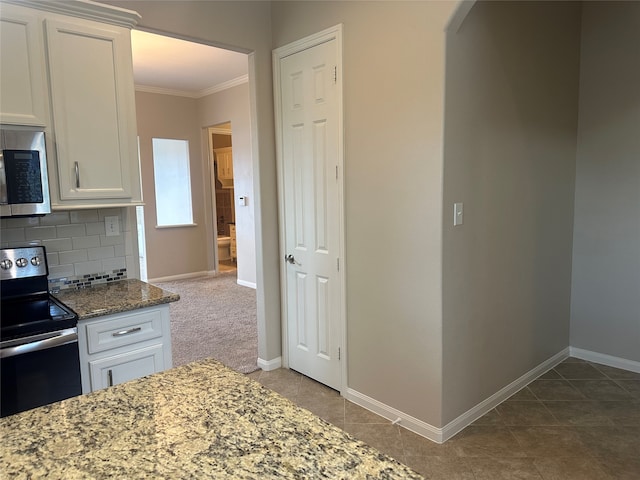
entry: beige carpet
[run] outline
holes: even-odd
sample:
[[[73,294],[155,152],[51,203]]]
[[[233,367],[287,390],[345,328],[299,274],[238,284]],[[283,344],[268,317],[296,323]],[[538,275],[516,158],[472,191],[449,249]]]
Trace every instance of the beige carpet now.
[[[160,287],[180,295],[181,300],[170,304],[173,366],[177,366],[210,357],[241,373],[248,373],[257,370],[257,344],[256,293],[254,289],[237,285],[235,272],[229,272],[216,277],[202,277],[193,279],[156,283]]]

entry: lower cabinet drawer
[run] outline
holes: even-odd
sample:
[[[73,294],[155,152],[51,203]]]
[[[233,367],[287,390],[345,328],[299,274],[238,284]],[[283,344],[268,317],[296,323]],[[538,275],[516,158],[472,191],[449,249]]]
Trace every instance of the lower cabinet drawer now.
[[[102,321],[95,321],[85,326],[87,334],[87,345],[89,354],[93,354],[107,350],[148,340],[162,337],[163,333],[162,324],[162,313],[158,310],[152,309],[152,310],[126,314],[119,318],[112,318]]]
[[[159,344],[113,356],[89,362],[91,385],[91,390],[93,391],[115,385],[160,371],[164,370],[163,351],[163,345]]]

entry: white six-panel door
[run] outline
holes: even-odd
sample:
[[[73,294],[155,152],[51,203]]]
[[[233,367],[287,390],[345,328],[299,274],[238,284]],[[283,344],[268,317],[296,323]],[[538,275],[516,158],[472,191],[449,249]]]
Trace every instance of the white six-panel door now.
[[[337,43],[336,38],[279,59],[279,69],[281,185],[281,211],[283,215],[285,278],[283,295],[287,329],[286,339],[289,367],[336,389],[341,390],[341,358],[343,321],[342,308],[343,288],[340,270],[341,229],[341,187],[340,97],[338,84]]]

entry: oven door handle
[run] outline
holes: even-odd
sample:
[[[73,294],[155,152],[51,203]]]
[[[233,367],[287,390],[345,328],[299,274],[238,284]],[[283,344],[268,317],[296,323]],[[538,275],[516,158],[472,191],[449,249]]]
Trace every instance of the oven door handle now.
[[[77,328],[70,328],[48,334],[38,335],[33,337],[29,337],[22,339],[22,343],[18,345],[14,345],[0,348],[0,358],[5,358],[48,349],[71,343],[77,342],[78,338],[77,333]]]

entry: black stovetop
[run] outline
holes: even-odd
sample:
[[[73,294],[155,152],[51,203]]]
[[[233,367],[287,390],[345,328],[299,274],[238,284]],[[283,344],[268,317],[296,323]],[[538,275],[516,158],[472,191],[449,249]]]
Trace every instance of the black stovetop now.
[[[31,247],[2,249],[3,271],[0,287],[0,340],[3,341],[75,327],[77,323],[77,314],[51,296],[47,290],[48,283],[47,276],[48,271],[45,250],[43,246]],[[20,259],[27,260],[27,266],[19,267]],[[32,258],[37,258],[38,262],[31,263]]]

